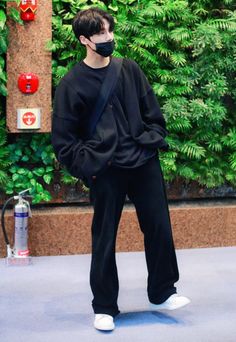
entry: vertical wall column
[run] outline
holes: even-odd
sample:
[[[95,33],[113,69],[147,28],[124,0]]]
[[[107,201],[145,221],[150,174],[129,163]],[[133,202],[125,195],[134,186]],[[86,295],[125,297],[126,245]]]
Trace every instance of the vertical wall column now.
[[[52,10],[52,1],[48,0],[38,0],[38,7],[36,12],[34,21],[24,22],[23,26],[8,18],[9,36],[9,45],[7,55],[7,73],[8,77],[7,88],[8,92],[7,101],[7,128],[10,133],[19,132],[50,132],[51,128],[51,114],[52,110],[51,95],[51,52],[47,51],[46,47],[46,43],[52,39],[52,30],[51,26]],[[39,79],[39,86],[37,91],[32,94],[25,94],[20,91],[18,87],[18,76],[23,73],[32,73],[37,75]],[[41,119],[40,128],[34,129],[30,123],[31,117],[25,116],[25,125],[21,129],[17,128],[17,112],[21,109],[26,109],[26,113],[35,108],[39,109]],[[9,2],[7,5],[7,13],[13,7],[19,10],[15,2]]]

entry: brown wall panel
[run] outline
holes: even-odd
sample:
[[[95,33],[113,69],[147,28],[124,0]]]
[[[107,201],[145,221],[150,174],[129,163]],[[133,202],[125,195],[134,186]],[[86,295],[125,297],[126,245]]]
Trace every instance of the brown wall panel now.
[[[12,20],[8,18],[9,36],[9,45],[7,55],[7,70],[8,78],[7,87],[8,91],[7,102],[7,123],[8,131],[12,133],[17,132],[33,132],[30,130],[17,130],[17,108],[41,108],[41,128],[33,131],[38,132],[50,132],[51,128],[51,114],[52,110],[51,95],[51,83],[52,79],[51,70],[51,52],[47,51],[46,47],[46,43],[52,39],[51,18],[52,20],[52,1],[44,0],[38,0],[38,9],[36,13],[35,21],[25,22],[23,26],[16,23]],[[19,73],[31,72],[36,74],[39,78],[39,88],[37,92],[33,94],[23,94],[18,88],[18,79]],[[7,6],[7,12],[12,7],[19,9],[15,3],[9,2]]]
[[[29,246],[32,256],[55,255],[80,254],[91,253],[91,226],[93,211],[91,207],[84,208],[80,207],[76,208],[68,208],[55,208],[38,210],[33,208],[32,212],[33,216],[29,224]],[[170,207],[170,213],[176,249],[230,246],[236,246],[236,206],[232,205],[200,206],[189,206],[182,207]],[[116,247],[117,252],[143,251],[143,236],[140,230],[135,210],[131,207],[125,207],[121,219],[119,227]],[[12,242],[13,226],[13,212],[7,211],[6,216],[6,224],[9,238]],[[0,242],[0,257],[6,256],[6,248],[1,237]]]

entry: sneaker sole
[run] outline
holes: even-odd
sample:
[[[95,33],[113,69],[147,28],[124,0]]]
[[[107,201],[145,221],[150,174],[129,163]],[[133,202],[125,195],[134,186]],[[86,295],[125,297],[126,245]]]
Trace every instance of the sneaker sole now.
[[[98,327],[94,325],[95,329],[102,331],[113,331],[115,328],[115,326],[110,328],[104,328]]]
[[[169,306],[168,304],[154,304],[150,303],[150,307],[151,309],[160,310],[167,310],[171,311],[177,309],[178,309],[185,306],[191,302],[192,301],[188,300],[183,303],[178,304]]]

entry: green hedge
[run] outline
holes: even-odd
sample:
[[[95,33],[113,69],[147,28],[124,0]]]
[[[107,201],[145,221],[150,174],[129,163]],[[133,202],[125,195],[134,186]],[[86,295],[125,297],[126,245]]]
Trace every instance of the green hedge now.
[[[83,0],[53,0],[53,41],[48,43],[48,48],[52,51],[53,57],[52,68],[54,89],[60,80],[76,62],[84,57],[84,50],[73,35],[71,24],[72,19],[79,10],[94,6],[107,10],[115,17],[116,23],[115,37],[116,43],[115,56],[133,58],[143,69],[155,91],[167,122],[167,127],[170,133],[167,140],[171,147],[169,152],[161,153],[160,157],[165,177],[169,181],[179,178],[189,181],[194,180],[207,187],[215,187],[226,183],[236,185],[236,46],[236,8],[235,1],[198,1],[164,0],[160,1],[140,0],[87,1]],[[36,141],[39,146],[43,146],[50,155],[50,160],[47,165],[42,157],[43,149],[37,160],[30,159],[30,152],[22,149],[22,155],[14,161],[9,176],[11,180],[7,188],[8,193],[18,190],[20,184],[25,188],[14,175],[16,170],[28,168],[29,164],[36,163],[36,170],[43,168],[45,173],[30,174],[30,181],[33,186],[32,178],[39,184],[37,201],[50,199],[50,195],[43,191],[45,182],[50,183],[53,179],[55,162],[51,148],[49,135],[25,135],[15,142],[1,148],[10,148],[11,154],[14,149],[19,150],[25,143],[30,150],[32,141]],[[64,182],[75,181],[63,170]],[[6,75],[0,78],[0,92],[4,96],[1,85],[5,83]],[[0,55],[0,65],[4,70],[4,61]],[[2,39],[0,30],[0,47]],[[5,73],[0,70],[0,76]]]

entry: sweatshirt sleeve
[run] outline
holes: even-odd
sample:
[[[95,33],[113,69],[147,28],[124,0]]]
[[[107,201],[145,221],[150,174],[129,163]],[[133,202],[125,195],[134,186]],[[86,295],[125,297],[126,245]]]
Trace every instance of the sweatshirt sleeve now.
[[[145,75],[139,66],[135,62],[138,73],[138,84],[139,100],[142,117],[146,130],[155,132],[163,138],[160,145],[160,149],[167,150],[169,146],[164,139],[169,133],[166,127],[166,122],[161,110],[156,96],[154,92]]]
[[[59,84],[56,90],[53,103],[52,132],[51,139],[55,154],[59,162],[66,167],[72,176],[80,178],[80,158],[83,142],[78,133],[80,122],[80,109],[79,96],[72,87],[66,81],[62,80]]]

